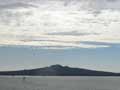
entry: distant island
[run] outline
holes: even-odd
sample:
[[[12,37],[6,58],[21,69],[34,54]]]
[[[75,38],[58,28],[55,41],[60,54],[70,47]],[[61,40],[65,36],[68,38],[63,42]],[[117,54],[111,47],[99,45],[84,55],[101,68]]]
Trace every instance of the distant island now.
[[[42,68],[32,69],[26,70],[12,71],[2,71],[1,70],[0,75],[20,75],[25,76],[23,75],[32,76],[120,76],[120,73],[107,72],[101,71],[90,70],[81,68],[74,68],[66,66],[58,65],[50,65],[52,66]]]

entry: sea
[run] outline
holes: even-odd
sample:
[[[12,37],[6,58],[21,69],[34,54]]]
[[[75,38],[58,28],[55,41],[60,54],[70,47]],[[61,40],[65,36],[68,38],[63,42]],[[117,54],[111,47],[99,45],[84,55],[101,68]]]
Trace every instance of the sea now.
[[[93,77],[79,76],[69,76],[71,77],[67,76],[0,76],[0,90],[120,90],[120,77],[97,77],[91,76]]]

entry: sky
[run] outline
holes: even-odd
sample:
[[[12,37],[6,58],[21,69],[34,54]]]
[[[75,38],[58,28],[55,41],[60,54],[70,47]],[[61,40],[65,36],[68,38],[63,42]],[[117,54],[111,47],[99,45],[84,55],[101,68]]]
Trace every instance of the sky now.
[[[120,54],[120,1],[118,0],[43,0],[11,0],[11,2],[8,0],[0,0],[0,71],[9,70],[19,70],[24,69],[37,68],[51,65],[55,64],[68,65],[68,66],[84,68],[96,70],[109,71],[116,72],[120,72],[119,67],[120,69],[120,60],[119,62],[120,57],[119,52]]]

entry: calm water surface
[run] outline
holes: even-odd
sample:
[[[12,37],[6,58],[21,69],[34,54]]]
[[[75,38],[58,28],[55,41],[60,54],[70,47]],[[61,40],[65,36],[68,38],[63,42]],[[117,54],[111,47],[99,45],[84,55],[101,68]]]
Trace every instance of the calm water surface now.
[[[23,78],[21,75],[20,77],[14,76],[15,77],[8,76],[10,77],[1,76],[0,79],[0,90],[120,90],[120,77],[50,77],[46,76],[34,77],[30,77],[26,76],[26,78]]]

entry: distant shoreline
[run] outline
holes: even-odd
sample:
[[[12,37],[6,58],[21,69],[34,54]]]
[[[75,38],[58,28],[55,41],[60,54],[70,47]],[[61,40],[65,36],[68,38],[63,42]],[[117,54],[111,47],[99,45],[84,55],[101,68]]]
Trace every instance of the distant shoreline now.
[[[48,67],[39,68],[26,70],[12,71],[2,71],[0,72],[0,76],[84,76],[82,77],[87,76],[85,77],[90,76],[97,76],[95,77],[99,76],[97,77],[101,76],[105,76],[106,77],[111,76],[115,77],[113,76],[118,76],[116,77],[120,76],[120,73],[107,72],[103,71],[99,71],[86,69],[80,68],[75,68],[67,66],[63,66],[58,64],[56,65],[52,65]]]

